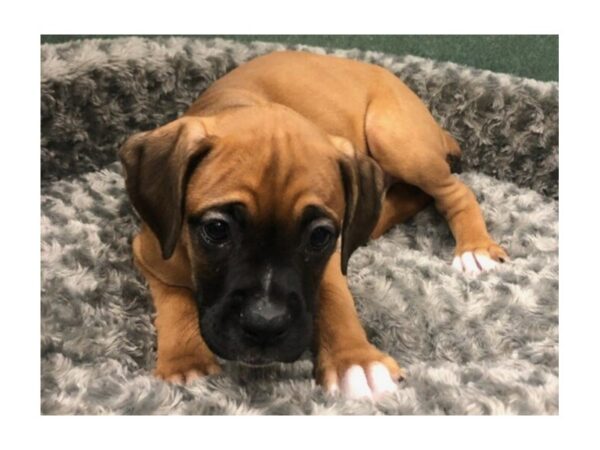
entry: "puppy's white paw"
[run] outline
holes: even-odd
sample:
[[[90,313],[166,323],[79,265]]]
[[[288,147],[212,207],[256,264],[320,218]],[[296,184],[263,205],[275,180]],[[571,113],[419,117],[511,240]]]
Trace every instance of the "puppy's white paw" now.
[[[339,388],[336,382],[329,387],[328,391],[334,394],[339,392],[346,397],[356,399],[369,399],[376,400],[389,393],[395,392],[398,388],[386,366],[379,362],[375,362],[364,368],[358,365],[353,365],[343,374]]]
[[[452,265],[455,269],[470,274],[477,274],[495,268],[499,263],[490,257],[482,253],[468,251],[454,257]]]
[[[315,363],[315,376],[318,382],[328,394],[340,394],[348,398],[377,400],[382,396],[396,391],[398,387],[397,381],[403,381],[406,376],[405,372],[392,357],[382,352],[372,345],[367,343],[361,346],[355,344],[348,348],[332,352],[327,348],[318,353]]]

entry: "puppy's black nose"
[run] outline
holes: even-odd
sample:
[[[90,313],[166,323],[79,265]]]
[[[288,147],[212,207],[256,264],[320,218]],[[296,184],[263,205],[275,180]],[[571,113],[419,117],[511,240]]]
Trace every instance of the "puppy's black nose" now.
[[[243,330],[253,339],[263,342],[271,341],[284,334],[289,327],[291,320],[291,313],[289,309],[285,304],[280,304],[263,298],[256,301],[246,304],[242,309],[240,313],[240,324]]]

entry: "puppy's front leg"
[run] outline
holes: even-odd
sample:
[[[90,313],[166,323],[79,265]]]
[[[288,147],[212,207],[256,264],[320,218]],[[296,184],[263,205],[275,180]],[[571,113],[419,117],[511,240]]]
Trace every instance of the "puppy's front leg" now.
[[[200,334],[197,308],[191,291],[187,288],[168,286],[142,269],[143,274],[148,282],[156,311],[155,323],[157,334],[157,360],[155,374],[158,377],[171,382],[184,383],[204,375],[214,374],[220,372],[220,368],[214,356],[205,343]]]
[[[354,306],[354,302],[340,267],[340,254],[336,251],[328,262],[320,288],[316,322],[316,349],[315,376],[318,382],[330,393],[340,392],[348,397],[359,398],[374,398],[397,389],[394,380],[404,379],[404,372],[392,358],[377,349],[368,342],[366,334],[361,325]]]

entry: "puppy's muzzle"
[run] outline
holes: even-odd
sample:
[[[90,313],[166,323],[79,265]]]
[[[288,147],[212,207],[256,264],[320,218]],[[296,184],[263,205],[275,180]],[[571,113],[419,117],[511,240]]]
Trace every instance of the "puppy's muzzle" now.
[[[246,303],[240,312],[239,319],[239,323],[247,338],[256,342],[262,345],[269,345],[284,337],[290,327],[292,320],[292,314],[290,308],[284,303],[271,300],[265,297],[260,298]]]
[[[206,343],[215,354],[227,360],[234,360],[254,365],[275,362],[290,362],[296,360],[308,346],[312,337],[312,315],[307,306],[307,300],[297,290],[275,286],[267,292],[263,289],[244,286],[236,289],[201,311],[201,330]]]

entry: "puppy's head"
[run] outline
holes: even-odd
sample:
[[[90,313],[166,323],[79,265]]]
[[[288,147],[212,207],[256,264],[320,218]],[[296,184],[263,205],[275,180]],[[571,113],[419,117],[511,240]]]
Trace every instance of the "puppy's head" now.
[[[328,135],[286,107],[243,107],[211,118],[184,117],[156,130],[132,136],[119,152],[126,172],[126,186],[133,205],[160,242],[164,260],[170,258],[178,241],[185,246],[190,263],[203,337],[213,352],[224,358],[255,364],[296,360],[311,342],[319,286],[325,267],[332,256],[341,258],[344,275],[351,252],[367,241],[379,215],[383,190],[383,178],[380,169],[369,158],[355,154],[348,141]],[[334,253],[341,239],[341,252]]]

